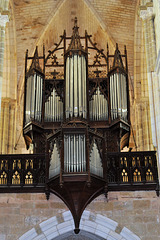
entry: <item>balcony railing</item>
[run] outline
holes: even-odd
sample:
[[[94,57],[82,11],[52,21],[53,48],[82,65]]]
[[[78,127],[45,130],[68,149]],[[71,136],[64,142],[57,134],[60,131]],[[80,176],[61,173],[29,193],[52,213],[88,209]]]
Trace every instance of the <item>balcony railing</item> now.
[[[148,152],[147,151],[145,152],[130,152],[112,153],[108,153],[107,156],[107,170],[108,182],[109,190],[147,190],[158,189],[158,172],[157,167],[156,152],[152,151]]]
[[[108,191],[116,191],[149,190],[158,190],[158,172],[157,167],[156,152],[121,152],[119,153],[107,153],[106,165],[108,182]],[[47,165],[47,159],[46,155],[42,154],[21,154],[17,155],[0,155],[0,192],[44,192],[45,185],[46,181]]]
[[[9,155],[0,155],[0,192],[4,192],[29,191],[35,191],[33,192],[43,191],[44,185],[45,187],[45,155],[43,154],[28,154],[24,155],[22,154],[16,155],[13,154]]]

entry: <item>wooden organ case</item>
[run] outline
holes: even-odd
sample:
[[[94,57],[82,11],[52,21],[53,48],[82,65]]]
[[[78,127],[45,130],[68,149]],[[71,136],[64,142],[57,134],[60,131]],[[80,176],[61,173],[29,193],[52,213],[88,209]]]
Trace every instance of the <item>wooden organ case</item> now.
[[[43,49],[43,56],[39,56],[37,47],[33,57],[29,57],[27,50],[26,57],[24,111],[24,121],[23,132],[27,148],[33,145],[33,153],[45,153],[48,157],[46,163],[46,184],[45,191],[48,200],[51,192],[60,197],[66,204],[70,210],[73,216],[75,224],[75,232],[79,233],[79,225],[81,216],[87,204],[104,192],[107,196],[108,188],[107,159],[108,152],[120,152],[123,147],[128,146],[130,129],[129,106],[128,74],[127,63],[127,53],[125,47],[124,54],[121,54],[117,46],[114,54],[110,56],[108,47],[106,55],[103,49],[98,49],[97,44],[92,42],[91,37],[86,31],[82,38],[78,32],[77,19],[75,18],[72,37],[67,37],[66,32],[60,37],[60,41],[53,50],[49,50],[47,56],[45,56],[45,49]],[[27,67],[31,61],[30,68]]]

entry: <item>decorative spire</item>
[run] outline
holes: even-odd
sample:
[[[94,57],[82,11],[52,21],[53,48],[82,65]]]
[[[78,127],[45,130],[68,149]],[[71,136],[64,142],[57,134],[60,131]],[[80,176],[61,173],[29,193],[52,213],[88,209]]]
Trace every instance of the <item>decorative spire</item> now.
[[[29,70],[30,73],[35,69],[41,72],[42,72],[42,70],[40,66],[38,54],[38,48],[36,45],[36,48],[32,62]]]
[[[121,54],[118,48],[118,44],[116,42],[116,48],[114,56],[113,67],[114,68],[115,67],[119,67],[124,68],[124,67],[122,59]]]
[[[80,41],[79,30],[78,32],[79,27],[77,25],[77,17],[75,17],[74,22],[73,33],[71,39],[70,46],[69,44],[68,50],[82,50],[82,46]]]

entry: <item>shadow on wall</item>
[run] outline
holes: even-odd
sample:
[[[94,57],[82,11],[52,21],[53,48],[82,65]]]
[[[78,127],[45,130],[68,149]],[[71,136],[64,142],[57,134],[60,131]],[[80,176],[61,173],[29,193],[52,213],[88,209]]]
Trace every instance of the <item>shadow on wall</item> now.
[[[109,240],[140,240],[140,238],[125,227],[121,231],[120,233],[117,233],[116,230],[118,226],[118,223],[106,217],[99,214],[94,214],[89,211],[84,211],[81,220],[80,227],[81,231],[77,236],[74,232],[74,223],[73,218],[70,212],[71,211],[67,211],[62,214],[62,218],[58,218],[55,216],[41,223],[37,226],[24,234],[17,240],[29,240],[27,239],[34,240],[65,240],[70,239],[79,240],[83,239],[84,240],[100,240],[104,239]]]

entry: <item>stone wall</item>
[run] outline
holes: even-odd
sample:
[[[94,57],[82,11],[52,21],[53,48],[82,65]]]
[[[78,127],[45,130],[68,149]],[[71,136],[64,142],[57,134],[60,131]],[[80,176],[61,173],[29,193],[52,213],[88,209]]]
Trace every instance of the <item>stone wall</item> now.
[[[111,229],[116,233],[122,237],[112,239],[123,239],[121,233],[124,227],[130,230],[142,240],[148,240],[152,239],[156,240],[160,240],[160,230],[159,226],[160,216],[160,199],[157,197],[155,192],[149,191],[151,192],[121,192],[109,193],[108,200],[102,195],[93,201],[86,209],[89,213],[89,220],[94,223],[91,227],[94,228],[95,224],[95,215],[99,214],[110,219],[117,223],[115,229]],[[46,200],[44,194],[0,194],[0,239],[9,240],[17,239],[33,228],[35,228],[37,232],[40,226],[46,225],[41,223],[55,216],[58,222],[57,224],[64,222],[64,218],[63,214],[67,209],[63,202],[53,195],[52,194],[49,201]],[[53,224],[53,219],[49,221],[52,225]],[[123,238],[131,240],[133,238]],[[83,230],[90,231],[85,229],[81,227]],[[106,224],[106,232],[108,226]],[[45,239],[53,239],[49,237]],[[54,231],[53,229],[49,231]]]

